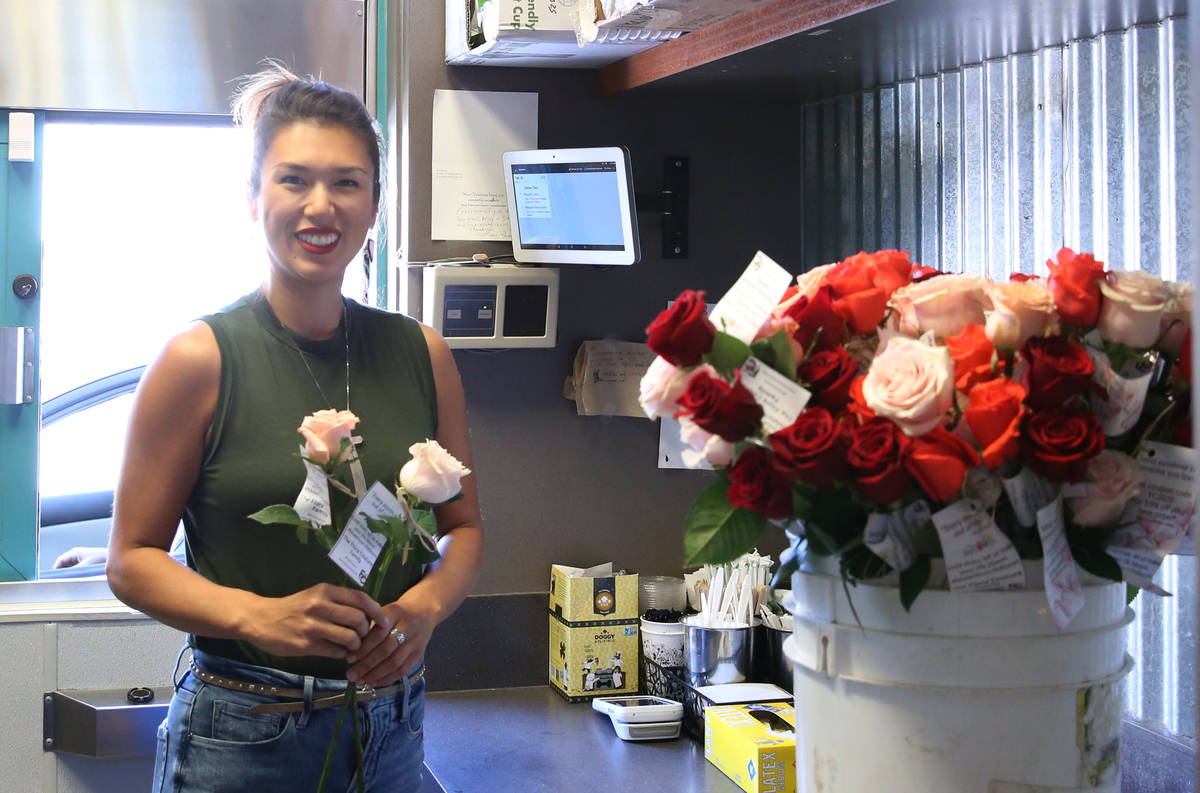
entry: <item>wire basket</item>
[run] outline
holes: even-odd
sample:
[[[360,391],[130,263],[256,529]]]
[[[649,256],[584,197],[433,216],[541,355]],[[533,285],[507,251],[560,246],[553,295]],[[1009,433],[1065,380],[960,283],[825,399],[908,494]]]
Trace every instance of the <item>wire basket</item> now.
[[[685,731],[695,740],[703,742],[704,734],[703,711],[698,692],[685,681],[686,672],[685,667],[662,666],[653,661],[643,657],[641,661],[641,680],[642,693],[665,698],[682,703],[684,712],[682,722]]]

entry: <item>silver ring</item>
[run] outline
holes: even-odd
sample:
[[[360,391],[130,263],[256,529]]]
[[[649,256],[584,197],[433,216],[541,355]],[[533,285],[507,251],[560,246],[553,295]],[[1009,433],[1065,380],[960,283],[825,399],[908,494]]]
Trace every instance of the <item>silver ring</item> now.
[[[407,639],[406,635],[397,628],[393,628],[390,632],[390,635],[396,639],[398,645],[403,645]]]

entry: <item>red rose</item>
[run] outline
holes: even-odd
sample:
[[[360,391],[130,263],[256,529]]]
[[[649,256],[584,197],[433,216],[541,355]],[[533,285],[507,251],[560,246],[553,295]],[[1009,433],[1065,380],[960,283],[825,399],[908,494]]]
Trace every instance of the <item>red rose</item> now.
[[[1050,273],[1048,284],[1054,299],[1061,320],[1069,324],[1091,326],[1097,323],[1101,299],[1100,283],[1105,278],[1104,263],[1096,261],[1092,254],[1076,254],[1069,248],[1064,247],[1057,253],[1057,260],[1046,260]]]
[[[936,502],[945,502],[957,497],[968,470],[981,464],[979,456],[969,444],[940,425],[924,435],[912,439],[906,451],[905,466],[932,500]]]
[[[884,317],[888,300],[895,290],[910,283],[912,279],[913,265],[904,251],[884,250],[871,254],[860,252],[835,265],[824,276],[823,283],[833,290],[833,308],[849,325],[853,333],[869,333],[877,327]]]
[[[1009,277],[1010,282],[1024,283],[1028,281],[1039,280],[1039,276],[1030,274],[1018,273],[1011,273]]]
[[[865,375],[859,375],[852,380],[850,387],[846,413],[856,418],[858,424],[876,417],[875,412],[867,405],[863,391],[863,384],[865,380]]]
[[[822,286],[818,288],[811,298],[807,296],[800,296],[786,311],[784,316],[795,321],[798,326],[792,337],[806,352],[816,339],[816,349],[828,349],[840,346],[846,338],[845,322],[833,308],[832,291],[829,287]]]
[[[968,405],[964,412],[964,418],[978,442],[985,447],[982,456],[984,463],[990,468],[996,468],[1019,453],[1020,429],[1023,417],[1029,410],[1022,404],[1026,397],[1026,389],[1009,378],[998,378],[975,385],[969,393]]]
[[[857,475],[856,481],[864,497],[882,504],[890,503],[900,498],[912,480],[912,475],[904,468],[904,455],[910,440],[895,424],[885,418],[873,418],[850,432],[850,447],[846,457]]]
[[[668,309],[663,311],[646,329],[648,347],[673,365],[680,367],[691,366],[699,362],[703,354],[711,350],[716,330],[707,314],[703,291],[684,290]]]
[[[1051,481],[1079,482],[1084,478],[1089,460],[1105,448],[1105,436],[1098,420],[1090,411],[1068,408],[1049,408],[1029,415],[1021,437],[1022,458],[1038,473]]]
[[[914,264],[912,274],[912,282],[914,283],[923,281],[943,274],[940,270],[926,265]]]
[[[727,497],[731,505],[756,511],[770,519],[779,519],[791,517],[793,507],[790,481],[780,475],[773,467],[769,453],[757,446],[747,447],[728,470],[730,485],[727,491]]]
[[[778,471],[794,480],[802,480],[818,486],[829,486],[846,475],[845,438],[838,423],[827,409],[820,406],[804,409],[791,425],[772,434],[769,440],[775,452],[774,466]]]
[[[858,363],[842,346],[815,352],[799,370],[800,379],[806,383],[813,394],[813,404],[827,409],[836,415],[845,408],[849,400],[850,384],[858,374]]]
[[[699,370],[688,382],[687,387],[677,402],[679,409],[675,414],[676,419],[686,415],[701,428],[731,442],[736,442],[753,433],[762,417],[763,411],[747,388],[740,383],[740,371],[732,385]]]
[[[1026,376],[1028,403],[1036,410],[1048,407],[1062,406],[1093,387],[1092,379],[1095,371],[1095,364],[1081,345],[1062,337],[1034,338],[1029,339],[1020,352],[1029,365]]]
[[[970,324],[965,327],[961,333],[945,338],[946,344],[954,364],[956,388],[964,392],[969,392],[972,387],[980,382],[991,379],[1004,371],[1003,360],[997,361],[996,373],[992,370],[995,347],[986,335],[985,326],[980,324]]]

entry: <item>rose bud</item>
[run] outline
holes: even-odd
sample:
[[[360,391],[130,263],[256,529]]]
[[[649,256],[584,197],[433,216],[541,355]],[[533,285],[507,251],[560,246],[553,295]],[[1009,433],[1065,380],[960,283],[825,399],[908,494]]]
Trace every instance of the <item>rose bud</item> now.
[[[754,510],[769,519],[781,519],[790,517],[793,509],[791,483],[776,472],[769,453],[757,446],[750,446],[744,450],[728,471],[730,485],[726,493],[731,506]]]
[[[1083,253],[1077,254],[1065,246],[1058,253],[1055,260],[1047,260],[1046,264],[1050,274],[1049,285],[1061,321],[1075,325],[1088,326],[1096,324],[1101,302],[1100,282],[1105,278],[1104,264],[1096,260],[1092,254]]]
[[[444,503],[461,492],[461,479],[472,472],[434,440],[411,445],[409,451],[412,457],[400,470],[399,479],[403,490],[432,505]]]
[[[732,442],[739,441],[755,432],[763,414],[763,410],[751,393],[740,381],[740,371],[736,376],[735,383],[731,385],[701,369],[691,377],[684,392],[678,399],[679,410],[675,414],[676,419],[686,416],[702,428]]]
[[[349,441],[352,431],[360,420],[351,411],[320,410],[303,419],[302,424],[297,431],[305,437],[304,457],[318,464],[337,464],[348,460],[352,455],[353,443],[346,443],[343,449],[343,441]]]
[[[648,347],[660,356],[676,366],[685,367],[698,363],[703,355],[711,350],[716,330],[707,314],[703,291],[684,290],[675,301],[646,328]]]
[[[1029,365],[1025,375],[1028,395],[1028,404],[1036,410],[1047,407],[1062,406],[1093,388],[1092,378],[1095,372],[1095,364],[1082,346],[1063,337],[1031,338],[1022,349],[1022,355]]]
[[[1066,500],[1072,511],[1075,523],[1081,526],[1112,526],[1119,520],[1128,501],[1138,494],[1143,477],[1140,465],[1130,456],[1114,450],[1104,450],[1089,461],[1086,470],[1086,493],[1081,497],[1070,498]]]
[[[1078,482],[1084,478],[1089,460],[1105,448],[1105,437],[1098,419],[1090,411],[1068,408],[1049,408],[1033,413],[1027,418],[1021,439],[1022,456],[1034,471],[1050,481]]]
[[[856,482],[863,496],[881,504],[888,504],[900,498],[912,480],[911,474],[904,467],[904,454],[910,440],[891,421],[881,418],[875,418],[865,422],[850,433],[850,447],[846,457],[857,475]]]

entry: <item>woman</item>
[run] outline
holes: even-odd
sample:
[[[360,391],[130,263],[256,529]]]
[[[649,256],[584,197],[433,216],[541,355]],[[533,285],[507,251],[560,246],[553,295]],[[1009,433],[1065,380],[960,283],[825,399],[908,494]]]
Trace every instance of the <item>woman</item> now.
[[[349,92],[272,67],[246,81],[235,103],[235,120],[253,130],[253,159],[248,194],[251,216],[262,226],[269,269],[263,287],[172,338],[139,385],[118,486],[107,569],[110,586],[120,600],[189,635],[194,660],[178,686],[159,736],[155,791],[315,791],[347,680],[367,688],[357,709],[368,786],[374,790],[417,790],[422,762],[423,656],[434,627],[462,603],[481,567],[484,542],[473,476],[463,480],[463,499],[437,509],[440,560],[424,572],[413,565],[392,565],[377,603],[360,590],[336,585],[342,576],[317,542],[299,543],[292,528],[257,524],[245,517],[270,503],[292,503],[304,482],[304,471],[296,457],[300,419],[320,408],[349,409],[359,417],[360,455],[368,482],[392,483],[412,444],[432,437],[467,466],[472,467],[462,386],[451,354],[438,333],[402,315],[389,314],[343,299],[340,284],[378,215],[381,173],[379,144],[366,108]],[[358,764],[347,718],[327,790],[346,791]],[[187,536],[186,568],[166,555],[181,515]],[[196,244],[212,242],[202,224]]]

